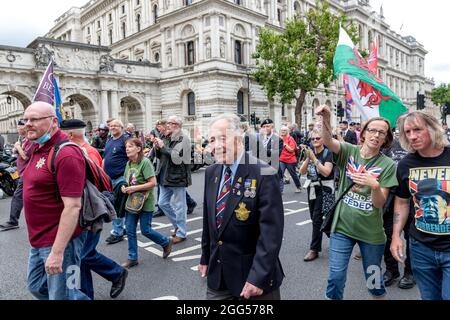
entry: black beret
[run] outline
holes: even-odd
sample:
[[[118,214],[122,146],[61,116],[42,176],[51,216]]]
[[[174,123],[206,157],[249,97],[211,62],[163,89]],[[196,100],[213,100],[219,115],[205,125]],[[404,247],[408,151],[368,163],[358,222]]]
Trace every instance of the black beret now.
[[[86,127],[86,123],[81,120],[77,119],[70,119],[66,120],[63,120],[60,124],[60,128],[63,129],[67,130],[70,129],[81,129]]]
[[[261,127],[267,124],[272,124],[274,123],[273,120],[268,118],[268,119],[263,120],[260,125],[261,125]]]
[[[17,124],[19,126],[24,126],[25,125],[25,121],[23,120],[19,120]]]

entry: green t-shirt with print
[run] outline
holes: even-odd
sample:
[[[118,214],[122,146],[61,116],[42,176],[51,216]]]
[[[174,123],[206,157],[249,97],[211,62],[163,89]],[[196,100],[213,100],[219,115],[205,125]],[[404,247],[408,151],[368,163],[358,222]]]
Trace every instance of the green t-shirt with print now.
[[[375,245],[385,244],[386,240],[383,224],[382,209],[374,208],[371,196],[371,191],[370,187],[355,185],[344,197],[338,205],[335,214],[332,227],[332,232],[341,233],[351,238]],[[339,195],[346,190],[352,182],[347,175],[348,172],[360,172],[361,165],[365,166],[375,159],[363,159],[360,154],[360,146],[356,146],[346,143],[341,143],[340,153],[335,156],[336,165],[340,170],[341,174],[339,184]],[[382,154],[368,169],[369,173],[376,177],[382,188],[390,188],[398,185],[396,174],[396,169],[394,161]]]
[[[144,157],[139,164],[132,162],[128,162],[127,167],[126,165],[124,176],[129,186],[140,185],[148,182],[148,179],[155,176],[154,168],[151,162],[148,158]],[[155,203],[154,188],[149,191],[149,195],[144,204],[142,211],[151,212],[155,211]]]

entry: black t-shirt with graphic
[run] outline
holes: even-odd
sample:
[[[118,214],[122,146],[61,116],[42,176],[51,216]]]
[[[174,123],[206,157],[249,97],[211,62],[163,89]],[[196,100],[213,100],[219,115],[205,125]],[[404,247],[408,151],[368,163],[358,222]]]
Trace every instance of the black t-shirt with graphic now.
[[[414,221],[411,225],[410,232],[410,236],[435,250],[440,251],[450,252],[450,147],[446,147],[441,155],[431,158],[426,158],[422,157],[417,153],[408,155],[398,163],[397,176],[399,182],[399,186],[396,193],[398,197],[406,199],[413,197],[414,206],[415,212]]]
[[[401,160],[408,155],[408,152],[402,148],[398,139],[394,139],[394,140],[391,147],[387,150],[383,150],[383,153],[390,158],[395,162],[397,166],[400,161]]]

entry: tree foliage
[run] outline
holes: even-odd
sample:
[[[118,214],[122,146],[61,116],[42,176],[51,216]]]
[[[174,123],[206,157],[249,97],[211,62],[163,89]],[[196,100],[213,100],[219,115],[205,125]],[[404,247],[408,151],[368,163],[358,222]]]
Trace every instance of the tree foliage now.
[[[446,103],[450,103],[450,85],[442,84],[440,86],[434,89],[433,90],[431,94],[432,100],[435,105],[441,106],[445,104]]]
[[[256,60],[257,69],[254,74],[255,78],[264,89],[269,99],[279,98],[282,103],[291,103],[294,99],[296,103],[296,123],[301,126],[302,107],[307,93],[311,92],[322,84],[327,89],[333,78],[333,58],[338,41],[340,24],[346,29],[353,41],[357,42],[357,28],[352,24],[347,22],[344,15],[337,16],[331,13],[327,1],[316,1],[316,8],[312,8],[302,17],[298,16],[291,20],[287,21],[283,32],[279,33],[267,27],[262,29],[259,35],[259,43],[253,56]]]

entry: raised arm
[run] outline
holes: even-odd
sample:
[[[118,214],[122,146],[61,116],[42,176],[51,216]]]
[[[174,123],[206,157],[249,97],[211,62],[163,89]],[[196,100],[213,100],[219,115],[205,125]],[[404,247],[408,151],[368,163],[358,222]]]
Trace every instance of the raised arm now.
[[[331,118],[331,112],[328,106],[324,105],[320,106],[316,109],[316,115],[322,116],[322,135],[323,141],[325,146],[335,154],[339,154],[340,150],[340,143],[338,140],[334,139],[332,135]]]

